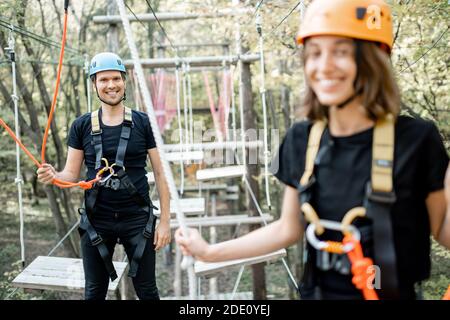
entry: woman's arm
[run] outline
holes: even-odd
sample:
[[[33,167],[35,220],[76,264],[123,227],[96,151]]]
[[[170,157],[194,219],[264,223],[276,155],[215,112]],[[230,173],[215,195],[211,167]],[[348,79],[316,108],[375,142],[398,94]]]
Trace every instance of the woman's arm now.
[[[252,257],[269,253],[282,248],[285,248],[295,243],[302,236],[303,230],[300,223],[300,207],[298,199],[298,193],[296,189],[288,186],[285,189],[281,215],[280,219],[268,225],[239,238],[211,245],[210,245],[203,240],[197,230],[193,229],[189,229],[189,237],[184,237],[181,228],[176,231],[176,240],[181,247],[184,255],[193,255],[196,259],[209,262],[214,262]]]
[[[450,249],[450,165],[447,170],[445,181],[445,189],[433,192],[429,194],[426,200],[427,209],[428,209],[431,231],[434,238],[442,245]]]

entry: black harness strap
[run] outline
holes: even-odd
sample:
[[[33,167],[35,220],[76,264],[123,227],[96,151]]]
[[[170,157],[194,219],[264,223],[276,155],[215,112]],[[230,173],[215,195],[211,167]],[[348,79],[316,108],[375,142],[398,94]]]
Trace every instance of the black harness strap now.
[[[152,240],[156,221],[156,218],[153,213],[154,206],[152,205],[149,211],[149,218],[142,234],[137,235],[137,245],[132,258],[128,274],[129,277],[135,277],[141,261],[147,242]]]
[[[374,250],[374,261],[379,265],[381,273],[381,290],[377,290],[382,299],[400,299],[397,275],[398,274],[397,267],[392,224],[391,217],[391,208],[396,199],[394,192],[389,193],[373,192],[370,187],[370,181],[367,187],[367,191],[365,204],[367,216],[372,219],[373,224]]]
[[[96,231],[90,222],[87,214],[84,208],[79,208],[79,212],[81,216],[80,221],[80,228],[86,231],[88,235],[92,245],[97,248],[103,261],[110,278],[112,282],[117,278],[117,274],[112,262],[112,258],[107,247],[102,238]]]

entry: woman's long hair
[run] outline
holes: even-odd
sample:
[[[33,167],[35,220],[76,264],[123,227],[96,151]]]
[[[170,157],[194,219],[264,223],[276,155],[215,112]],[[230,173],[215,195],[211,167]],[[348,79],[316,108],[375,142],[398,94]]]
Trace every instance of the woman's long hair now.
[[[395,78],[390,58],[387,52],[380,48],[378,44],[372,42],[360,40],[355,40],[355,57],[357,65],[357,76],[354,84],[355,92],[359,92],[362,99],[362,103],[366,110],[368,116],[373,120],[384,118],[389,112],[396,118],[400,111],[400,93]],[[303,102],[303,106],[307,112],[308,119],[313,120],[323,120],[328,118],[328,107],[320,104],[319,100],[310,86],[307,86],[306,95]],[[305,65],[307,58],[303,52],[303,64]]]

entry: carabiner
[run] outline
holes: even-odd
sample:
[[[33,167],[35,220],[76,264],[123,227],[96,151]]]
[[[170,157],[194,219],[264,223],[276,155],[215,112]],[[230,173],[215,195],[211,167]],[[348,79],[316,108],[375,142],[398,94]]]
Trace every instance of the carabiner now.
[[[110,173],[105,177],[104,177],[98,182],[101,184],[103,184],[113,176],[115,175],[115,173],[113,169],[111,168],[113,167],[109,167],[108,169]],[[105,166],[104,170],[106,168]]]
[[[329,220],[320,220],[320,225],[327,229],[339,231],[343,232],[350,232],[354,237],[358,241],[360,241],[361,235],[358,229],[354,225],[349,225],[344,228],[341,223]],[[325,250],[331,245],[326,241],[319,240],[316,236],[316,229],[317,225],[314,223],[310,223],[306,231],[306,238],[309,243],[317,250]],[[343,251],[346,252],[353,250],[354,246],[351,242],[347,244],[343,245]]]

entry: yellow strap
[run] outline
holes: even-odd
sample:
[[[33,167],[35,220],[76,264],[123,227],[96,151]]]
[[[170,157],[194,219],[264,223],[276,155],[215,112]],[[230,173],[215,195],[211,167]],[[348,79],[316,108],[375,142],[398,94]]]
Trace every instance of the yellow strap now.
[[[394,149],[394,117],[390,114],[383,119],[377,121],[374,131],[372,151],[372,165],[371,178],[372,190],[375,192],[391,192],[393,188],[393,171]]]
[[[300,183],[303,186],[308,183],[313,172],[314,166],[314,162],[318,152],[320,144],[321,137],[326,126],[325,122],[319,120],[314,123],[311,129],[308,141],[308,145],[306,153],[305,168],[303,175],[301,178]]]
[[[124,121],[125,120],[131,122],[132,122],[132,111],[129,107],[125,107]]]
[[[99,119],[99,109],[97,109],[97,110],[91,113],[91,124],[92,130],[91,128],[92,133],[97,134],[95,133],[100,133],[101,131]]]

